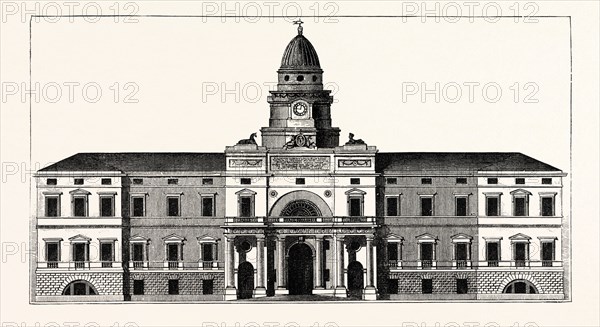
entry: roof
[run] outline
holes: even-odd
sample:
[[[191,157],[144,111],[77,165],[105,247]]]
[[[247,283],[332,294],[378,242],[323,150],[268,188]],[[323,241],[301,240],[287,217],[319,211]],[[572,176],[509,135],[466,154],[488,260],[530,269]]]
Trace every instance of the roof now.
[[[301,34],[299,34],[290,41],[285,50],[282,58],[281,69],[314,69],[321,70],[319,59],[316,51],[308,39],[307,39]]]
[[[447,171],[561,171],[559,169],[523,154],[512,152],[506,153],[488,152],[456,153],[444,152],[395,152],[391,153],[378,153],[376,156],[376,172],[409,171],[438,171],[442,172]]]
[[[226,170],[225,153],[166,153],[79,153],[51,165],[40,170],[41,172],[62,171],[116,171],[125,172],[166,171],[222,171]]]
[[[535,159],[520,153],[498,153],[494,152],[462,153],[427,152],[391,152],[387,153],[376,153],[376,171],[380,173],[387,172],[430,171],[446,172],[495,171],[552,171],[559,172],[559,169]],[[43,172],[64,171],[115,171],[126,172],[189,171],[226,171],[226,161],[224,153],[166,153],[79,153],[39,170]]]

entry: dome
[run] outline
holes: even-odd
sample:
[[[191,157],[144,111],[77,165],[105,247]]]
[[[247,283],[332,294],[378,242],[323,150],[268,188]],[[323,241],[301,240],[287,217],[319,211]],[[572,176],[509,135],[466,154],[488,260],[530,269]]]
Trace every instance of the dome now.
[[[287,70],[292,69],[312,69],[319,70],[321,69],[317,53],[315,49],[308,39],[299,33],[297,36],[292,39],[286,48],[283,55],[281,65],[281,69]]]

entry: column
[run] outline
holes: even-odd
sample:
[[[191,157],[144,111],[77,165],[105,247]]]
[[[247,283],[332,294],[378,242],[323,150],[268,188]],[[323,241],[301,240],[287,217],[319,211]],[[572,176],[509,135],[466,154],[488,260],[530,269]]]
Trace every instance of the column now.
[[[257,260],[257,284],[256,288],[254,292],[254,297],[266,297],[265,278],[265,262],[264,258],[265,244],[265,235],[256,235],[257,256],[256,254]]]
[[[366,238],[366,283],[367,285],[364,290],[363,295],[363,300],[376,300],[376,289],[374,285],[374,274],[373,251],[373,239],[374,239],[373,235],[367,235]]]
[[[317,236],[315,240],[315,261],[314,274],[315,278],[314,289],[323,289],[323,257],[322,259],[323,253],[323,236]]]
[[[275,291],[276,294],[290,294],[286,287],[284,279],[285,275],[284,267],[285,261],[285,237],[279,236],[276,240],[276,264],[277,284],[277,288]]]
[[[336,248],[336,282],[335,297],[347,297],[347,291],[344,285],[344,236],[335,236]]]
[[[237,292],[235,286],[235,250],[234,241],[235,237],[229,236],[225,236],[226,240],[225,257],[226,257],[225,264],[225,281],[226,285],[225,294],[225,300],[237,300]]]

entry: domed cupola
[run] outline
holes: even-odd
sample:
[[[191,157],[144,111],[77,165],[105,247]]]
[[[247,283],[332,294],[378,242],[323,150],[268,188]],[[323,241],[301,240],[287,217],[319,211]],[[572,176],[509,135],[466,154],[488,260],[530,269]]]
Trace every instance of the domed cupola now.
[[[317,53],[315,49],[308,39],[302,35],[300,30],[299,34],[293,38],[286,48],[282,58],[280,70],[296,70],[300,69],[305,70],[311,70],[322,71]]]
[[[321,68],[319,59],[316,51],[312,44],[303,34],[303,29],[301,20],[294,23],[298,25],[298,34],[290,41],[285,50],[281,61],[281,65],[278,71],[278,89],[287,91],[298,90],[323,90],[322,77],[323,71]]]

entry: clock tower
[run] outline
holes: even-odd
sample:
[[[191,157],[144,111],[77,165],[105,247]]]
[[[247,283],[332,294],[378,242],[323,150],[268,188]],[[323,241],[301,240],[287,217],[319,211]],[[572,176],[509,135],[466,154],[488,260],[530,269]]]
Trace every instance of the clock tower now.
[[[330,95],[331,91],[323,89],[323,73],[316,51],[310,42],[303,34],[302,22],[297,20],[298,28],[298,35],[291,40],[284,52],[278,74],[278,82],[276,91],[271,91],[268,100],[270,107],[270,115],[269,126],[261,129],[263,146],[270,149],[293,148],[304,149],[327,148],[333,148],[339,145],[339,128],[332,127],[331,116],[331,104],[334,98]]]

